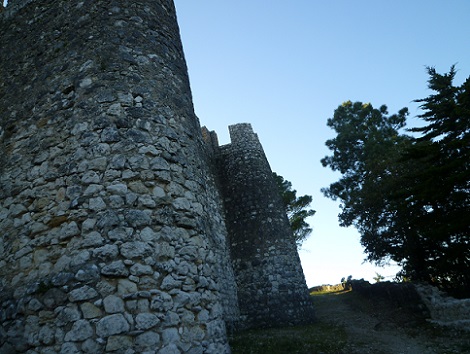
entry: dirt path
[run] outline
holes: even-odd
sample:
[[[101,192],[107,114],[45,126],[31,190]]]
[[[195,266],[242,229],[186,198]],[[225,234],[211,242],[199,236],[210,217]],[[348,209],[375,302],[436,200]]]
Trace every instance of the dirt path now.
[[[344,327],[348,335],[350,342],[345,350],[346,353],[402,354],[439,354],[444,352],[440,349],[436,348],[434,343],[425,337],[419,336],[412,337],[405,329],[395,322],[385,317],[384,313],[379,313],[370,309],[364,309],[364,304],[358,304],[354,302],[354,295],[347,292],[334,294],[318,295],[314,297],[315,306],[318,319],[320,321]],[[454,351],[444,351],[451,354]]]
[[[231,337],[231,345],[234,354],[337,354],[470,354],[470,333],[429,323],[426,309],[418,302],[405,298],[400,298],[388,292],[386,297],[368,294],[363,295],[358,291],[350,291],[311,296],[317,316],[317,322],[304,326],[247,330],[237,333]]]

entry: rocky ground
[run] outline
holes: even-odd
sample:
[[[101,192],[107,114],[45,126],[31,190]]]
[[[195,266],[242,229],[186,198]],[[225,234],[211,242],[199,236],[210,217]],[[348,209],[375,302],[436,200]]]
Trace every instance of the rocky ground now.
[[[393,292],[388,287],[385,293],[365,291],[338,291],[312,296],[318,320],[314,324],[307,326],[246,331],[232,335],[230,343],[233,354],[291,354],[295,353],[308,354],[458,354],[470,353],[470,333],[435,325],[428,321],[429,313],[419,301],[414,300],[401,290]]]
[[[339,292],[314,296],[318,321],[343,327],[347,334],[348,339],[344,349],[343,353],[422,354],[470,353],[470,333],[434,326],[427,322],[423,315],[410,312],[398,307],[394,307],[390,302],[382,299],[367,299],[353,292]]]

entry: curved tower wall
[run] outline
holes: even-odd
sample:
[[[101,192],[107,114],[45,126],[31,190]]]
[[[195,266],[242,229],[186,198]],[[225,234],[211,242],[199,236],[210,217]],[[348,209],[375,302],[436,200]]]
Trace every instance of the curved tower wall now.
[[[169,0],[90,0],[80,1],[36,0],[12,1],[0,16],[0,231],[0,353],[87,353],[135,351],[153,353],[228,353],[224,320],[229,324],[237,318],[236,289],[225,243],[226,233],[217,192],[209,170],[198,121],[195,117],[173,2]]]
[[[250,124],[238,124],[229,127],[231,143],[220,147],[218,162],[221,173],[221,184],[226,212],[226,223],[229,234],[229,242],[233,266],[237,281],[240,311],[244,325],[248,327],[270,327],[311,323],[314,318],[312,306],[294,239],[278,189],[258,136],[254,133]]]

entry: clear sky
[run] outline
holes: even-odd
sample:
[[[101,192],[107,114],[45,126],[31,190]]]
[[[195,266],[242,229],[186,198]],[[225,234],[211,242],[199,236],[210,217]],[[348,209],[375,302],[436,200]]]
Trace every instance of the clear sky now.
[[[202,125],[217,131],[221,144],[229,142],[227,125],[249,121],[258,134],[273,170],[292,182],[299,195],[309,194],[314,197],[313,208],[318,212],[309,221],[314,231],[300,253],[308,286],[339,282],[341,278],[350,275],[371,280],[376,272],[385,276],[394,276],[396,268],[376,268],[363,261],[365,257],[356,229],[338,227],[339,203],[325,198],[319,190],[338,179],[338,175],[321,166],[320,159],[329,153],[323,143],[335,134],[325,124],[338,105],[347,100],[369,102],[376,107],[386,103],[391,114],[403,107],[410,107],[409,126],[418,124],[419,107],[412,100],[428,96],[426,66],[434,66],[441,73],[448,72],[451,65],[456,64],[459,71],[455,83],[460,84],[470,73],[470,0],[396,0],[392,1],[366,0],[362,1],[272,0],[175,0],[180,28],[188,66],[195,108]]]

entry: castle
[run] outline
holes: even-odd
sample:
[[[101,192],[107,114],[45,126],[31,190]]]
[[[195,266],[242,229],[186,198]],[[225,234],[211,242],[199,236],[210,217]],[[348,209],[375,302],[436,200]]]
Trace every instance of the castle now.
[[[201,126],[195,115],[173,0],[134,1],[112,0],[11,0],[0,16],[0,323],[0,353],[229,353],[227,332],[242,328],[304,324],[313,321],[313,311],[297,251],[278,191],[260,141],[248,123],[230,126],[231,143],[219,147],[216,134]]]

